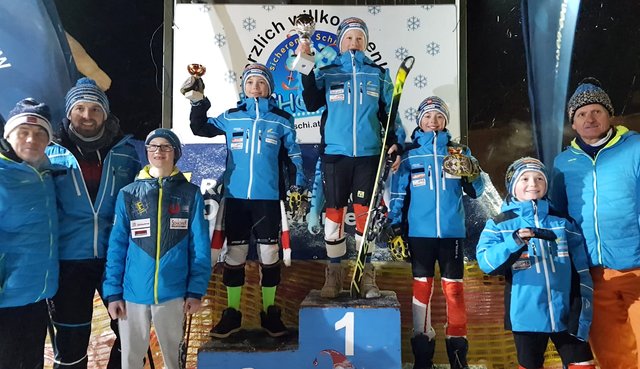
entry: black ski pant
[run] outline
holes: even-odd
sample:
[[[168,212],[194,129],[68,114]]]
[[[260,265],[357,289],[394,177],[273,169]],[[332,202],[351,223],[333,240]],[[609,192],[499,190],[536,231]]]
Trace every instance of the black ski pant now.
[[[42,369],[44,365],[44,349],[48,318],[46,300],[41,301],[23,306],[16,307],[0,308],[0,369]]]
[[[594,359],[588,342],[581,341],[567,332],[567,331],[554,333],[534,332],[512,332],[514,337],[518,360],[520,366],[527,369],[535,369],[542,368],[544,363],[544,354],[547,348],[548,340],[551,339],[554,344],[564,366],[565,367],[572,363],[586,362]]]

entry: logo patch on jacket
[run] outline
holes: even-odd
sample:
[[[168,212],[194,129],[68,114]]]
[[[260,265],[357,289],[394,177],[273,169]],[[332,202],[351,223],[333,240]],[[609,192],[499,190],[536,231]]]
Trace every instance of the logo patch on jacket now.
[[[134,210],[139,214],[145,214],[147,211],[147,207],[142,201],[138,201],[134,203]]]
[[[186,218],[170,218],[170,229],[175,229],[184,230],[188,229],[188,219]]]

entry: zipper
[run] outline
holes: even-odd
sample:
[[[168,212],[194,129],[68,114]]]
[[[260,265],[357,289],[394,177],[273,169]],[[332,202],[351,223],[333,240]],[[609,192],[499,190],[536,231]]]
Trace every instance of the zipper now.
[[[544,247],[541,245],[540,249],[541,253],[541,258],[543,266],[545,279],[545,285],[547,293],[547,301],[548,305],[550,322],[552,331],[554,332],[557,330],[555,320],[555,314],[552,303],[552,293],[550,285],[550,281],[548,268],[546,260],[545,251]],[[537,206],[535,202],[536,201],[532,201],[534,212],[534,219],[536,227],[541,228],[538,216]]]
[[[359,102],[361,106],[363,102],[363,93],[362,82],[360,82],[359,85]]]
[[[154,300],[155,304],[159,304],[158,298],[159,272],[160,262],[161,240],[161,222],[163,190],[162,177],[158,178],[159,189],[158,196],[157,213],[156,248],[155,266],[154,279]]]
[[[114,196],[115,186],[115,168],[112,168],[112,178],[110,195],[113,197]]]
[[[353,157],[357,156],[356,154],[357,140],[356,136],[357,130],[356,132],[357,122],[357,109],[356,104],[353,104],[352,131],[353,129]],[[356,81],[356,74],[355,53],[351,51],[350,52],[352,68],[352,80],[355,87]],[[349,98],[348,103],[350,103],[351,88],[351,84],[349,84]]]
[[[77,179],[75,173],[75,172],[72,168],[71,173],[74,185],[74,187],[76,191],[76,194],[79,198],[81,195],[81,194]]]
[[[258,146],[257,151],[259,155],[261,152],[261,144],[262,140],[261,131],[260,129],[258,132]]]
[[[433,146],[434,162],[434,173],[436,177],[435,179],[436,187],[436,224],[437,238],[441,238],[440,213],[440,200],[438,184],[439,182],[439,178],[437,178],[438,174],[440,171],[438,167],[437,144],[437,132],[434,132]]]
[[[256,97],[255,107],[256,113],[256,118],[253,123],[252,131],[251,136],[251,142],[250,165],[249,182],[248,184],[247,199],[251,199],[251,192],[253,179],[254,153],[254,142],[256,135],[257,122],[260,118],[258,100]]]
[[[429,184],[430,190],[433,190],[433,180],[432,176],[431,165],[429,165],[428,168],[428,174]]]
[[[245,134],[245,153],[248,154],[249,152],[249,129],[246,129]]]
[[[444,170],[442,169],[440,173],[441,174],[442,190],[445,191],[446,191],[446,179]]]

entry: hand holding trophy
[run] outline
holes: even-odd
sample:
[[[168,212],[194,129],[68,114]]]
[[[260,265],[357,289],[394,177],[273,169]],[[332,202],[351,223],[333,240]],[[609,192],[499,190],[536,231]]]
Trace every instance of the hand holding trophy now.
[[[206,69],[203,65],[199,64],[190,64],[186,67],[190,76],[183,84],[180,91],[184,96],[193,102],[201,101],[204,97],[204,93],[203,95],[205,85],[201,77],[206,73]]]
[[[292,65],[293,69],[306,75],[310,73],[314,66],[315,60],[311,52],[311,37],[315,31],[315,26],[316,24],[314,19],[311,15],[302,13],[304,14],[297,15],[294,24],[294,29],[298,35],[300,45],[298,48],[299,51]]]

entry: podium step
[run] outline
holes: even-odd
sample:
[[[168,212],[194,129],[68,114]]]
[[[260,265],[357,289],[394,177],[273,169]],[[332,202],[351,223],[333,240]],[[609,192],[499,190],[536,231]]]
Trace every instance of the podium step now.
[[[382,297],[374,299],[352,299],[345,290],[337,299],[323,299],[318,290],[312,290],[300,305],[299,318],[299,332],[293,331],[287,337],[271,338],[262,330],[243,330],[223,340],[212,340],[201,347],[198,352],[198,369],[271,369],[292,368],[327,369],[339,367],[346,369],[400,369],[401,365],[400,305],[394,292],[390,291],[381,291]]]

